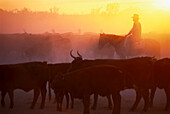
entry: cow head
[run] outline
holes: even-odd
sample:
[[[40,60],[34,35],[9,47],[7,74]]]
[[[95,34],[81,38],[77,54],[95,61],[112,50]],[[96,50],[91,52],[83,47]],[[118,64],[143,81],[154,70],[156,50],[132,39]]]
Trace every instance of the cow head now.
[[[51,85],[52,89],[61,88],[63,87],[64,81],[64,74],[63,74],[60,72],[58,72],[57,75],[56,74],[51,83]]]
[[[78,66],[82,63],[83,59],[82,56],[79,52],[78,50],[77,53],[78,57],[73,56],[72,51],[74,50],[71,50],[70,52],[70,56],[75,60],[73,60],[71,65],[69,69],[68,68],[68,72],[74,70],[78,68],[76,67],[80,67]]]
[[[82,55],[80,55],[80,54],[77,50],[78,57],[73,56],[72,53],[73,50],[70,51],[70,56],[75,59],[72,61],[72,64],[76,64],[82,62],[83,58],[82,59]]]

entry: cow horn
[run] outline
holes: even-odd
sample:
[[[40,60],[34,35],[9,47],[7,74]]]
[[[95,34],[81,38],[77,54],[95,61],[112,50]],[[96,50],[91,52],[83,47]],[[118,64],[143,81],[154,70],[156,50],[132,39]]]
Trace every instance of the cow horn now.
[[[73,48],[70,52],[70,56],[75,59],[77,58],[72,55]]]
[[[82,56],[79,52],[78,50],[77,53],[80,58],[82,58]]]

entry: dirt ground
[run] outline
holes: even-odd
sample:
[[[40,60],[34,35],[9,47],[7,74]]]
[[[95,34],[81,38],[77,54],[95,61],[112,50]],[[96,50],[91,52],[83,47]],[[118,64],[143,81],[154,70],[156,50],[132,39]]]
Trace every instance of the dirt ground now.
[[[64,98],[63,108],[63,112],[57,112],[56,109],[56,104],[53,103],[54,99],[54,92],[52,95],[52,101],[49,101],[47,98],[46,101],[45,109],[41,110],[42,109],[39,109],[41,98],[41,96],[39,99],[36,105],[35,109],[29,109],[30,103],[31,105],[33,95],[33,91],[31,91],[27,93],[21,90],[15,90],[14,95],[15,95],[14,100],[14,106],[13,110],[8,108],[9,104],[9,99],[8,94],[5,99],[6,103],[6,107],[4,108],[0,107],[0,114],[82,114],[83,110],[83,105],[81,100],[75,98],[74,109],[65,109],[65,100]],[[170,114],[170,110],[168,111],[164,111],[164,109],[166,102],[166,98],[165,94],[163,90],[157,89],[154,100],[154,107],[152,108],[147,112],[146,113],[142,112],[143,104],[143,98],[141,101],[136,111],[134,112],[129,112],[130,107],[132,106],[135,100],[135,91],[131,89],[127,90],[125,90],[121,92],[122,99],[121,110],[121,114],[141,114],[139,113],[146,114]],[[93,110],[90,111],[91,114],[111,114],[112,112],[112,110],[107,109],[107,101],[106,97],[99,97],[97,109],[95,111]],[[93,96],[91,96],[91,106],[93,102]],[[0,98],[1,100],[1,96]]]

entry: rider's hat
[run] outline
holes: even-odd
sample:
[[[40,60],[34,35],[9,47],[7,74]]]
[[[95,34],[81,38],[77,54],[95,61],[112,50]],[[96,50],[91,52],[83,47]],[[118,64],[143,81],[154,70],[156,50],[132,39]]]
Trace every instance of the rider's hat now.
[[[138,14],[134,14],[132,18],[139,19],[139,15]]]

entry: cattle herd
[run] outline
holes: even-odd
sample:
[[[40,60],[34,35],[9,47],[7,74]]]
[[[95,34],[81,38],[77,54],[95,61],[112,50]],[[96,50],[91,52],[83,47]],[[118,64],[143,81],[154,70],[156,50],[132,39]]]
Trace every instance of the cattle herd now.
[[[25,63],[13,64],[0,65],[0,73],[1,71],[0,80],[1,102],[1,106],[4,107],[5,105],[5,97],[8,93],[10,100],[10,104],[9,109],[14,107],[13,97],[14,99],[14,93],[13,93],[15,89],[21,89],[27,92],[33,89],[34,91],[33,100],[30,107],[33,109],[35,105],[40,93],[42,97],[40,107],[42,110],[45,106],[45,104],[47,89],[47,83],[48,85],[49,99],[51,99],[51,89],[53,89],[55,94],[55,100],[57,103],[57,111],[62,111],[62,102],[65,95],[67,103],[66,107],[69,108],[69,96],[71,99],[71,108],[74,108],[74,98],[82,99],[83,107],[83,114],[90,114],[90,96],[94,93],[94,103],[91,109],[96,109],[97,105],[97,100],[99,95],[107,97],[108,101],[108,107],[113,110],[112,114],[121,114],[121,98],[120,91],[127,89],[134,89],[136,92],[136,99],[133,105],[130,110],[134,112],[142,98],[144,99],[144,103],[143,110],[145,112],[152,107],[153,103],[154,95],[157,87],[165,90],[167,100],[165,110],[168,110],[170,107],[170,82],[169,84],[170,76],[170,58],[157,59],[153,57],[138,57],[126,59],[102,59],[88,60],[84,60],[81,54],[77,51],[77,57],[73,56],[70,50],[70,55],[74,60],[70,63],[63,63],[49,64],[46,62],[29,62]],[[112,101],[114,105],[112,107]]]

